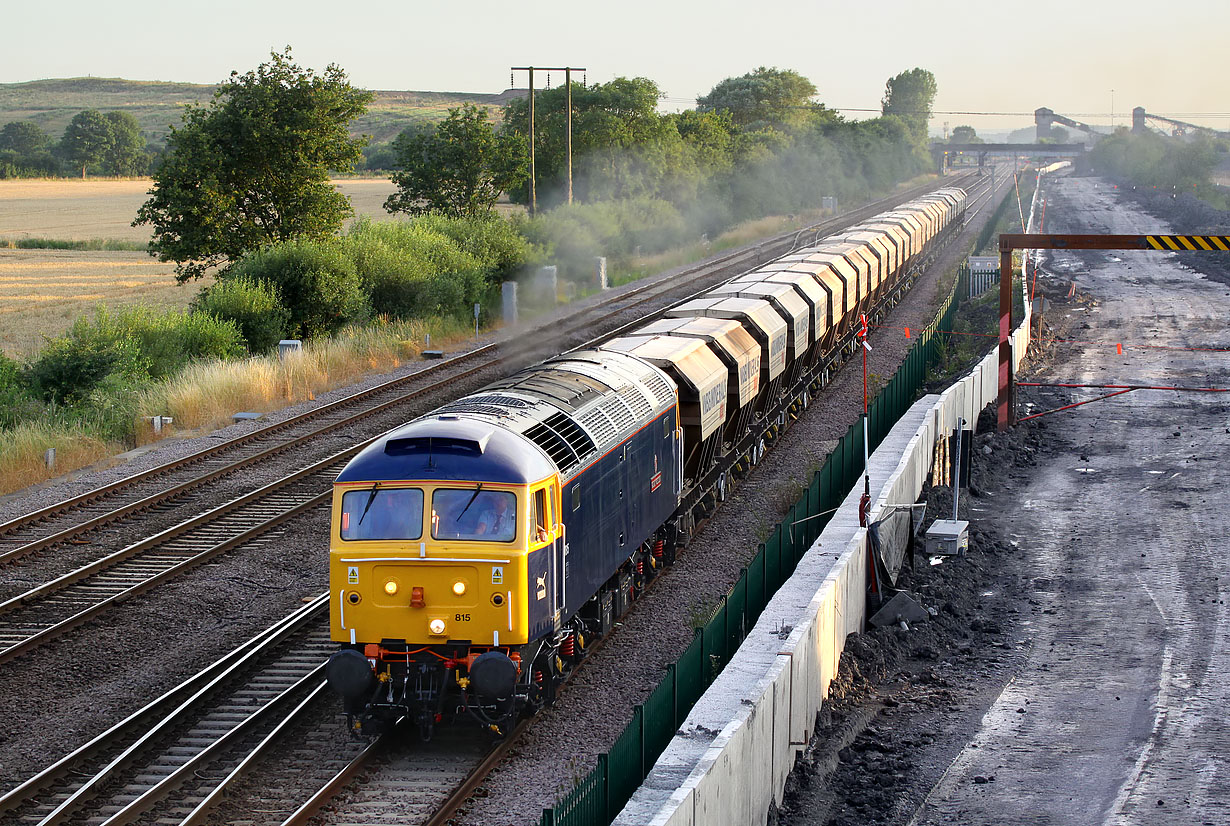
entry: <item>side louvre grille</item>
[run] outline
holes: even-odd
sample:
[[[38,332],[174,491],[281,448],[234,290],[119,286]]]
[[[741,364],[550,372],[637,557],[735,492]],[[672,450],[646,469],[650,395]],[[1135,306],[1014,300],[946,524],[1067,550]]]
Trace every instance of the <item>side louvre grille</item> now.
[[[652,411],[652,408],[643,395],[635,386],[629,386],[620,390],[619,395],[620,399],[624,401],[632,411],[634,417],[638,420],[643,420],[648,419]]]
[[[544,450],[560,469],[561,473],[567,473],[595,450],[595,444],[585,431],[568,417],[561,413],[555,413],[540,423],[534,425],[526,430],[524,435]]]

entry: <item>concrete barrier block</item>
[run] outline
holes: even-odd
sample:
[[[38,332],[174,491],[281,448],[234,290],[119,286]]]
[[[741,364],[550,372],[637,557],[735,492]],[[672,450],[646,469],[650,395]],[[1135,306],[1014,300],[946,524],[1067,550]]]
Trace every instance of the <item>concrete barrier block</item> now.
[[[847,635],[862,630],[866,604],[868,539],[866,530],[858,526],[858,501],[863,490],[861,481],[846,497],[820,537],[800,561],[791,579],[776,593],[739,650],[699,702],[615,823],[620,825],[691,826],[695,824],[764,823],[770,799],[779,801],[795,756],[810,737],[816,715],[834,677]],[[993,351],[954,389],[920,400],[905,414],[873,457],[870,466],[875,517],[890,507],[915,502],[928,473],[937,436],[955,429],[957,418],[965,418],[973,428],[980,410],[997,396],[998,356]]]
[[[783,803],[784,786],[794,766],[794,756],[802,747],[792,748],[794,728],[792,724],[792,697],[797,689],[793,682],[795,674],[791,657],[780,655],[768,676],[768,688],[771,698],[772,720],[772,746],[770,751],[772,770],[768,789],[775,804],[779,806]]]
[[[777,693],[774,689],[775,678],[782,676],[775,663],[769,672],[750,689],[752,697],[743,699],[730,721],[716,737],[696,769],[701,775],[697,780],[693,797],[693,818],[697,823],[735,826],[743,824],[763,822],[771,801],[775,798],[773,778],[774,715],[773,706]]]

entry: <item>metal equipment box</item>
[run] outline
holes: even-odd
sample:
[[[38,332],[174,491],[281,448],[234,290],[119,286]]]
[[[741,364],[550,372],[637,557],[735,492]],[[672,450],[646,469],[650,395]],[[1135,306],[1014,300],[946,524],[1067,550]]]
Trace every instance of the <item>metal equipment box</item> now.
[[[927,530],[925,547],[927,555],[964,555],[968,548],[968,521],[962,520],[936,520]]]

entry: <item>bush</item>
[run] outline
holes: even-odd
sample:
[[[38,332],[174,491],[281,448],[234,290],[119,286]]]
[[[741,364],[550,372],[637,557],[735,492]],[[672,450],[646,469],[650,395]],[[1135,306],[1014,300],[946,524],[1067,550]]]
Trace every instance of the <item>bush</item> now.
[[[486,271],[487,280],[494,285],[513,278],[520,269],[542,259],[541,250],[535,248],[513,223],[496,216],[460,218],[437,215],[427,215],[414,220],[415,224],[449,238],[463,251],[477,259]]]
[[[209,315],[179,311],[159,314],[141,306],[114,313],[99,305],[93,318],[80,317],[64,336],[49,341],[30,368],[30,377],[46,400],[68,404],[83,403],[108,376],[117,375],[133,380],[165,377],[177,371],[196,358],[233,358],[243,353],[242,338],[234,324]]]
[[[136,342],[146,362],[149,375],[156,379],[163,378],[176,372],[196,359],[229,359],[241,356],[244,352],[242,335],[234,321],[221,319],[206,313],[195,313],[184,310],[157,314],[144,308],[121,313],[121,319]]]
[[[353,261],[341,243],[334,241],[305,241],[289,242],[264,249],[245,257],[228,269],[222,280],[227,280],[243,277],[272,285],[289,313],[289,333],[298,338],[310,338],[335,332],[348,324],[362,322],[370,317],[371,309],[366,291]]]
[[[435,231],[423,218],[410,221],[357,224],[342,243],[370,294],[372,307],[376,312],[400,319],[421,318],[437,315],[455,316],[468,314],[473,303],[483,300],[490,269],[476,256],[463,250],[448,235]]]
[[[524,230],[532,241],[552,251],[554,260],[560,265],[565,276],[574,279],[588,279],[593,269],[595,256],[627,257],[635,254],[638,247],[642,253],[655,253],[694,239],[699,233],[673,204],[662,200],[640,198],[633,199],[558,207],[525,223]]]
[[[112,372],[135,374],[148,373],[135,341],[90,334],[91,330],[79,320],[68,335],[50,340],[30,367],[30,377],[46,401],[62,404],[74,404],[83,401]]]
[[[291,312],[281,303],[276,286],[243,275],[224,279],[201,291],[193,306],[194,311],[211,315],[221,320],[233,322],[242,336],[250,353],[257,354],[267,352],[286,336]]]
[[[0,353],[0,428],[12,428],[20,422],[39,418],[44,407],[34,393],[18,362]]]

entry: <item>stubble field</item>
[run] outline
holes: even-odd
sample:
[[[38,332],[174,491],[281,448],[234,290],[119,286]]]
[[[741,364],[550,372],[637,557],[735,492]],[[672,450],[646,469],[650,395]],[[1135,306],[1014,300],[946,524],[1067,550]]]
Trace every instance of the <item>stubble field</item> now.
[[[61,334],[79,316],[91,313],[100,302],[112,310],[139,304],[158,309],[186,308],[205,281],[180,286],[174,279],[174,265],[160,262],[141,251],[91,251],[6,248],[6,243],[31,238],[82,241],[100,239],[142,244],[150,239],[149,227],[131,227],[131,221],[147,196],[150,180],[0,180],[0,350],[18,358],[36,353],[45,337]],[[334,183],[350,198],[357,215],[385,221],[391,217],[381,208],[385,199],[395,189],[387,178],[342,180]]]

